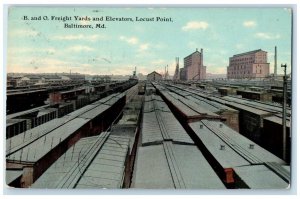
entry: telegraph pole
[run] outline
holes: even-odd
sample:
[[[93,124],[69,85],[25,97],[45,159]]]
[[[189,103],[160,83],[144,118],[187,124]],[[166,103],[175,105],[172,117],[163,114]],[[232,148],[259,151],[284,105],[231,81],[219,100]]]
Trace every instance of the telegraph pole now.
[[[286,160],[286,105],[287,91],[286,93],[287,88],[287,84],[286,69],[287,65],[285,64],[286,65],[281,64],[281,67],[284,67],[283,85],[283,112],[282,110],[283,114],[282,118],[283,130],[283,159]]]
[[[277,75],[277,46],[275,46],[275,50],[274,61],[274,79],[276,79]]]

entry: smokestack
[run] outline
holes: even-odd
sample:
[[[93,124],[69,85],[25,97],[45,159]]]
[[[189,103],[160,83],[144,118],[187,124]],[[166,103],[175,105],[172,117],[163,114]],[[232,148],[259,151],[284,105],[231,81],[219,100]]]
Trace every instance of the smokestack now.
[[[168,65],[165,67],[167,67],[166,72],[166,79],[167,79],[169,74],[168,73]]]
[[[176,67],[175,72],[173,78],[173,80],[178,80],[179,78],[179,57],[176,57],[175,59],[176,63]]]
[[[201,47],[201,66],[203,66],[203,49]]]
[[[277,46],[275,46],[275,50],[274,61],[274,77],[277,77]]]

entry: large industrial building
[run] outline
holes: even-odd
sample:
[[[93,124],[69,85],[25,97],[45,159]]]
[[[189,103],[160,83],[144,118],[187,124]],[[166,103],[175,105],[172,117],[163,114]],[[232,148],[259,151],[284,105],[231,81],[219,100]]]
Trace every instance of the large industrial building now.
[[[184,58],[184,68],[181,68],[179,73],[180,79],[181,80],[202,80],[206,78],[206,66],[203,65],[203,50],[202,48],[200,53],[197,48],[196,51],[193,53]]]
[[[269,75],[269,64],[267,60],[267,52],[260,49],[252,51],[251,51],[239,54],[233,55],[234,56],[229,58],[229,65],[227,68],[227,78],[230,79],[251,78],[261,78],[265,77]]]

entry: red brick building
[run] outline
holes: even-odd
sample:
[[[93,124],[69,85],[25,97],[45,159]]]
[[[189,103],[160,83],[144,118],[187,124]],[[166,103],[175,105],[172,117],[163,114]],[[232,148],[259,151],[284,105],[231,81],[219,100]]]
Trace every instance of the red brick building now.
[[[265,77],[269,75],[269,64],[267,60],[267,52],[260,49],[252,51],[251,51],[239,54],[234,55],[234,56],[229,58],[229,65],[227,68],[227,78],[230,79],[251,78],[261,78]]]

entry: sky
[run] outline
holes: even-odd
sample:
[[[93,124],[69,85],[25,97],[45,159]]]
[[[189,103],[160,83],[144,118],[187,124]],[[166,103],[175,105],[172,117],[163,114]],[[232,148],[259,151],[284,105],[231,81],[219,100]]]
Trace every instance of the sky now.
[[[207,73],[220,74],[226,74],[229,58],[235,54],[260,49],[268,52],[268,58],[271,73],[273,73],[274,61],[274,47],[277,46],[278,58],[278,74],[282,74],[283,70],[279,64],[288,64],[287,72],[290,73],[291,69],[291,9],[282,7],[283,8],[203,8],[197,7],[173,8],[169,7],[143,8],[133,7],[129,8],[73,7],[9,7],[8,15],[7,42],[7,61],[6,72],[11,73],[25,72],[38,73],[48,73],[75,72],[94,75],[131,75],[136,66],[138,73],[147,74],[154,71],[161,73],[168,64],[169,74],[173,75],[175,71],[175,56],[180,58],[180,67],[183,67],[183,58],[202,48],[204,52],[204,64],[207,68]],[[118,18],[132,18],[132,21],[93,21],[93,19],[107,16]],[[94,28],[64,28],[64,24],[90,25]],[[154,21],[137,21],[136,17],[150,19],[154,17]],[[91,18],[89,20],[76,20],[74,16]],[[156,21],[156,17],[171,19],[171,21]],[[95,24],[104,24],[106,28],[96,28]],[[67,16],[70,20],[64,21],[59,19]],[[42,18],[40,21],[30,17]],[[30,20],[24,20],[25,15]]]

